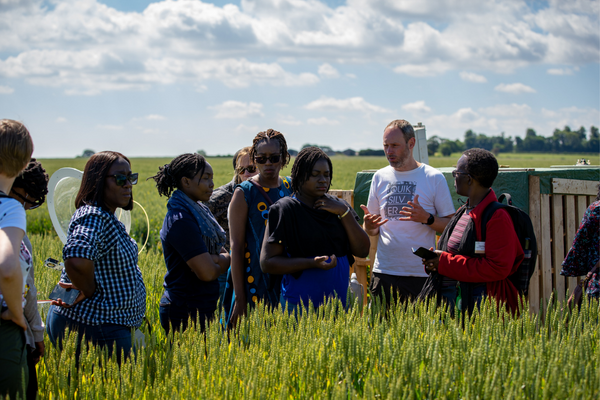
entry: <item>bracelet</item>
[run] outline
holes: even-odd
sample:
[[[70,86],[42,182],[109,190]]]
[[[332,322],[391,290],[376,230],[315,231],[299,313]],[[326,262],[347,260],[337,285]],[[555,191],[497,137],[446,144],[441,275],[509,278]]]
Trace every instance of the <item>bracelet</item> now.
[[[341,215],[338,215],[338,217],[340,220],[344,218],[350,211],[350,207],[348,207],[346,211]]]

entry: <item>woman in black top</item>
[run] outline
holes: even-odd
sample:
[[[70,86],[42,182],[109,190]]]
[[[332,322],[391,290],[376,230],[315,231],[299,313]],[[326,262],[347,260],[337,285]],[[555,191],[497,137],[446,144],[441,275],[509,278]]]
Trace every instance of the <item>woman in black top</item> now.
[[[199,202],[208,201],[213,191],[213,169],[200,154],[183,154],[174,159],[171,163],[163,166],[153,178],[160,194],[170,198],[167,205],[168,210],[160,234],[167,271],[163,285],[165,290],[160,302],[160,323],[168,334],[171,325],[175,330],[185,330],[189,317],[194,321],[199,318],[202,332],[205,328],[205,321],[212,317],[216,309],[219,292],[219,285],[217,278],[229,268],[230,256],[223,247],[226,239],[225,233],[216,221],[207,206]]]

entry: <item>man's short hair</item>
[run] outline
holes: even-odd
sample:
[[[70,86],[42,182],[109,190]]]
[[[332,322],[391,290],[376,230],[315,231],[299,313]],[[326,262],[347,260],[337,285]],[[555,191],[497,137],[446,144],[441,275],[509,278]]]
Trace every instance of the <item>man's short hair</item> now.
[[[27,128],[20,122],[8,119],[2,119],[0,122],[0,172],[11,178],[16,176],[26,167],[30,160],[33,152],[33,142]]]
[[[466,171],[471,177],[479,182],[484,188],[490,188],[497,176],[499,167],[497,160],[493,154],[485,149],[477,148],[472,148],[462,152],[466,159]]]
[[[410,141],[408,140],[415,137],[415,135],[414,130],[412,126],[408,121],[404,120],[394,120],[388,124],[384,130],[384,131],[391,127],[398,129],[402,132],[405,140],[406,142]]]

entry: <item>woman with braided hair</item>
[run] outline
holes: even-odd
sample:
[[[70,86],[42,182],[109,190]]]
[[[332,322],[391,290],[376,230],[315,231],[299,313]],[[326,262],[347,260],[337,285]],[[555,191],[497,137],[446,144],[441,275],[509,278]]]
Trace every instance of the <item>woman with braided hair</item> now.
[[[347,203],[327,193],[331,185],[333,170],[330,158],[319,147],[308,147],[300,151],[293,166],[291,174],[293,195],[282,199],[271,207],[261,254],[261,266],[264,273],[283,274],[280,301],[283,307],[287,306],[288,311],[294,311],[302,303],[306,308],[310,300],[315,307],[323,303],[324,299],[337,296],[345,306],[349,279],[349,267],[353,262],[353,256],[366,257],[369,251],[370,241],[367,234],[358,223],[358,216]]]
[[[44,338],[44,326],[37,305],[37,289],[35,285],[34,268],[31,268],[26,278],[26,290],[24,312],[27,323],[27,329],[25,333],[27,348],[27,363],[29,371],[29,382],[26,391],[26,399],[35,399],[38,389],[36,370],[35,366],[43,356],[45,351]],[[21,203],[26,211],[33,210],[44,203],[48,189],[48,175],[40,162],[33,157],[26,168],[15,178],[9,196]],[[22,241],[31,255],[33,253],[31,243],[26,233]]]
[[[180,155],[164,166],[159,168],[159,172],[153,177],[160,195],[168,197],[167,212],[160,234],[167,271],[164,278],[164,293],[160,301],[160,323],[168,334],[171,327],[175,330],[186,330],[189,318],[193,321],[199,320],[201,332],[205,330],[206,323],[213,315],[216,309],[219,295],[218,277],[229,269],[230,257],[224,247],[226,236],[224,231],[217,222],[207,206],[201,203],[209,200],[214,188],[212,167],[206,161],[202,155],[189,153]]]
[[[231,267],[231,279],[226,287],[224,297],[224,306],[225,318],[229,324],[235,324],[238,317],[246,312],[247,306],[253,307],[261,300],[271,307],[276,307],[279,302],[280,287],[279,282],[261,271],[259,258],[270,205],[291,194],[290,180],[279,176],[280,170],[287,165],[290,159],[285,138],[280,132],[270,129],[259,133],[254,138],[250,156],[260,173],[237,186],[229,207],[229,222],[232,266]]]

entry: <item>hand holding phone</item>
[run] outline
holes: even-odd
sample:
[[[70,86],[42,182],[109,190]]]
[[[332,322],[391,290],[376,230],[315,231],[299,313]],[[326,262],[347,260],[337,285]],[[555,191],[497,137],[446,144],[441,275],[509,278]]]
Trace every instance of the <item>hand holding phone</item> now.
[[[51,293],[49,298],[56,301],[51,304],[65,307],[69,307],[75,304],[83,299],[83,296],[79,290],[75,288],[72,284],[63,282],[59,282],[55,287]]]
[[[412,248],[412,252],[416,255],[423,259],[427,260],[436,258],[437,257],[436,253],[423,247],[419,247],[418,249]]]
[[[44,261],[44,265],[48,268],[56,270],[61,271],[63,270],[64,264],[58,260],[50,257]]]

